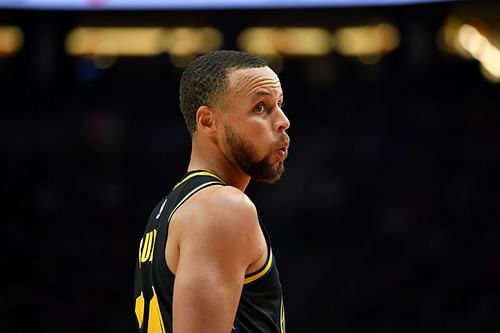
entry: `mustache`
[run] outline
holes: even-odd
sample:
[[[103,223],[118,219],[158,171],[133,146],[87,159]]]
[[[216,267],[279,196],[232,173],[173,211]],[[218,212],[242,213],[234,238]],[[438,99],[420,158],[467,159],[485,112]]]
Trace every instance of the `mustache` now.
[[[277,142],[278,142],[277,146],[281,147],[283,144],[290,145],[290,138],[289,136],[285,131],[281,136]]]

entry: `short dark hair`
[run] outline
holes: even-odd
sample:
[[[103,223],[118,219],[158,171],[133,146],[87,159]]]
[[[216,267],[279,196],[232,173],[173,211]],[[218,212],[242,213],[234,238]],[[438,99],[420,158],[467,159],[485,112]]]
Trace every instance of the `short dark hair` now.
[[[180,108],[190,134],[193,135],[196,131],[196,112],[201,105],[214,106],[219,102],[226,91],[227,85],[227,75],[234,70],[252,68],[266,67],[267,63],[262,59],[254,55],[239,51],[221,50],[217,50],[198,57],[187,66],[182,75],[180,85]]]

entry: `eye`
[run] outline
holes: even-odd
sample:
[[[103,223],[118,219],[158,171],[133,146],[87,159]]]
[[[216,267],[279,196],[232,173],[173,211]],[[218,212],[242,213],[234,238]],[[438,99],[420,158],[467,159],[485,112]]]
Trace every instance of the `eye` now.
[[[286,104],[282,101],[281,101],[277,103],[279,104],[278,105],[280,109],[283,109],[284,108],[284,104]]]
[[[264,112],[266,108],[264,104],[262,103],[260,103],[256,105],[253,110],[256,113],[260,113]]]

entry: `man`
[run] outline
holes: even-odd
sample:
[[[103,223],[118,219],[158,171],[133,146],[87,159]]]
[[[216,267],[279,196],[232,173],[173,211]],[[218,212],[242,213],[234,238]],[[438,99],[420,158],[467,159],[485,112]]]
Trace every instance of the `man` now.
[[[284,171],[283,163],[288,154],[289,138],[286,132],[290,124],[282,109],[283,93],[278,76],[259,58],[246,53],[233,51],[216,51],[195,59],[184,71],[180,87],[180,107],[192,138],[192,151],[187,173],[167,197],[162,200],[152,212],[140,245],[135,277],[136,313],[140,332],[208,333],[249,332],[285,332],[282,290],[268,235],[259,220],[256,208],[244,192],[251,179],[272,183],[278,180]]]

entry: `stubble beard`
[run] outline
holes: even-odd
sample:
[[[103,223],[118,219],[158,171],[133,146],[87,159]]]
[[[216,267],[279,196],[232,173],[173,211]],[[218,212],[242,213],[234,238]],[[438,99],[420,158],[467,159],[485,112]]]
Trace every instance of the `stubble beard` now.
[[[274,164],[270,163],[273,152],[272,150],[261,159],[258,159],[257,149],[252,145],[244,140],[233,131],[229,126],[225,126],[226,136],[226,141],[230,148],[231,154],[238,166],[254,180],[269,183],[271,184],[277,182],[285,171],[284,166],[284,161],[282,160]]]

